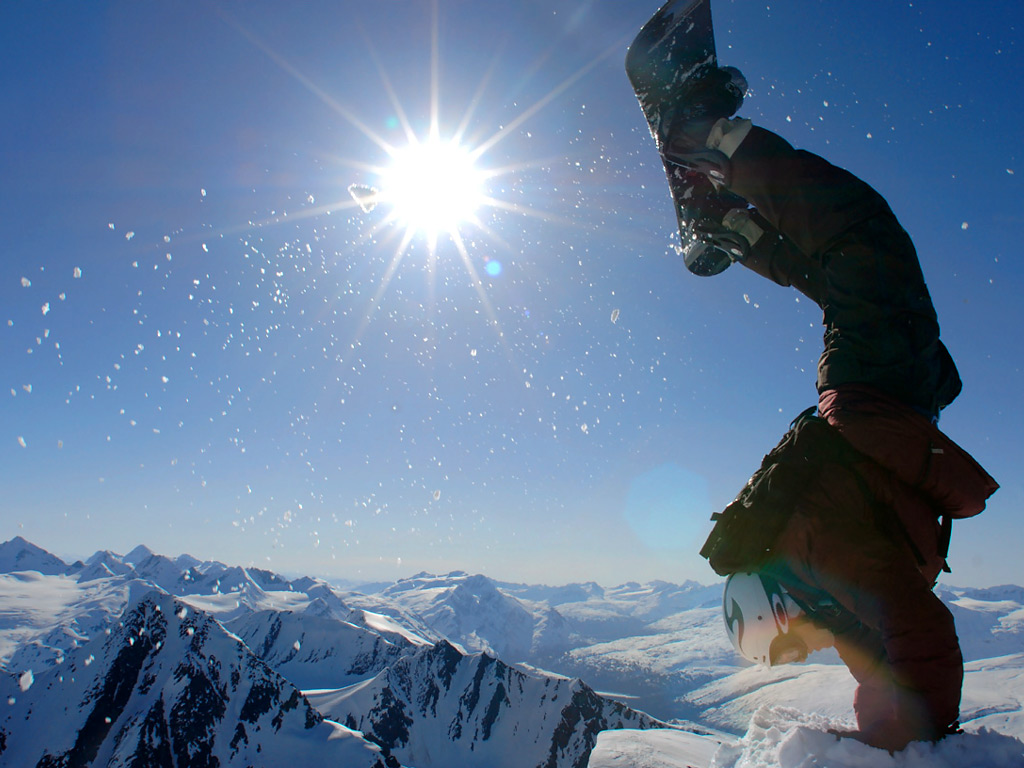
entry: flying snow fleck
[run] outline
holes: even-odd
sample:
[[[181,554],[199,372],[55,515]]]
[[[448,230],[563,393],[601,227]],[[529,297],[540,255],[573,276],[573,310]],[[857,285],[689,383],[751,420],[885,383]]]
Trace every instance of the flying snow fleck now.
[[[24,692],[28,691],[34,683],[34,676],[32,670],[26,670],[19,678],[19,686],[21,691]]]
[[[18,436],[17,440],[19,444],[22,448],[26,448],[27,444],[23,436]]]
[[[439,501],[441,497],[441,491],[436,489],[433,493],[433,497],[434,501]]]
[[[611,321],[614,325],[619,318],[620,314],[620,309],[617,308],[612,310],[611,315]]]
[[[301,648],[301,644],[299,640],[297,640],[293,643],[293,647],[295,651],[299,651]]]
[[[48,314],[50,310],[50,306],[49,302],[47,302],[42,305],[41,309],[42,313],[44,316]]]
[[[27,278],[22,276],[21,281],[21,285],[26,288],[31,287],[31,281]]]
[[[135,235],[134,231],[130,231],[125,234],[125,239],[127,240],[131,240],[134,236]]]
[[[969,227],[969,226],[968,222],[964,221],[961,225],[961,229],[966,231]]]
[[[346,189],[363,212],[367,213],[371,211],[376,207],[377,203],[378,190],[370,186],[353,183]]]
[[[82,277],[82,271],[80,267],[76,266],[73,271],[73,278],[77,279]]]

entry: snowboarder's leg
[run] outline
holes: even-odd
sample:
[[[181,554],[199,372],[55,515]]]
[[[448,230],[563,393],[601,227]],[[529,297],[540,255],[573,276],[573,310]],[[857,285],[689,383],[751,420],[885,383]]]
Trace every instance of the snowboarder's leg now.
[[[850,383],[870,383],[933,417],[957,396],[961,385],[949,355],[939,341],[939,325],[913,244],[884,199],[864,181],[810,152],[795,149],[784,138],[741,119],[719,119],[713,126],[693,120],[684,127],[677,122],[665,145],[668,155],[676,154],[678,159],[703,137],[707,152],[718,153],[725,192],[751,204],[766,225],[760,238],[756,228],[745,236],[754,257],[747,266],[779,283],[794,285],[822,306],[826,328],[825,349],[819,366],[818,391]],[[721,220],[727,229],[731,224],[727,217]]]
[[[796,581],[790,591],[800,597],[799,584],[828,595],[862,625],[862,629],[836,632],[836,644],[864,692],[858,692],[857,717],[869,742],[889,749],[900,749],[910,740],[939,738],[958,716],[963,670],[960,650],[952,615],[934,593],[907,546],[879,529],[879,516],[896,513],[866,497],[863,487],[852,469],[830,464],[805,494],[801,508],[776,545],[779,556],[787,563]]]

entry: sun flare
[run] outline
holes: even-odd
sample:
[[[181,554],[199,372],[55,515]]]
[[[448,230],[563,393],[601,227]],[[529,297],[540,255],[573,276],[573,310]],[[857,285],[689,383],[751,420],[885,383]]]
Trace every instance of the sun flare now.
[[[456,234],[461,226],[476,220],[476,213],[485,202],[484,183],[486,174],[476,165],[474,152],[453,142],[444,142],[435,138],[422,142],[414,142],[391,153],[391,165],[382,172],[379,200],[391,206],[391,217],[409,230],[420,232],[433,239],[440,233]]]

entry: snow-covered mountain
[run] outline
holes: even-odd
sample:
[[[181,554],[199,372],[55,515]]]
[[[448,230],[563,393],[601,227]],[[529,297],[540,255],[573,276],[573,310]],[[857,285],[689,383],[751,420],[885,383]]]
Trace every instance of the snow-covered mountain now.
[[[382,632],[365,623],[365,617],[360,613],[357,618],[364,618],[364,623],[358,624],[319,614],[316,609],[320,604],[314,601],[303,612],[264,610],[230,623],[231,630],[259,657],[301,688],[341,687],[359,682],[373,676],[427,642],[422,640],[418,643],[398,632]]]
[[[20,571],[36,571],[45,575],[52,575],[64,573],[68,566],[62,560],[21,537],[18,536],[0,545],[0,573],[10,573]]]
[[[443,576],[424,574],[401,580],[379,592],[376,597],[422,619],[425,624],[444,637],[471,652],[485,652],[511,662],[534,661],[563,653],[569,642],[570,629],[558,611],[545,603],[538,603],[517,598],[500,589],[496,582],[484,576],[456,572]],[[364,602],[351,597],[357,605]]]
[[[600,696],[579,680],[546,674],[524,672],[483,653],[467,655],[444,641],[404,656],[371,679],[344,689],[308,692],[311,702],[324,714],[358,730],[407,764],[442,766],[449,768],[528,768],[585,767],[598,733],[609,728],[645,729],[664,725],[615,701]]]
[[[423,574],[359,593],[310,576],[291,580],[269,571],[241,568],[182,555],[171,559],[141,546],[124,556],[104,550],[72,566],[19,537],[0,546],[0,698],[10,701],[0,720],[0,765],[83,764],[88,753],[119,764],[158,764],[182,745],[223,765],[276,765],[284,750],[341,765],[414,765],[418,768],[582,767],[597,742],[596,760],[614,760],[664,744],[708,747],[708,742],[680,734],[682,728],[734,741],[765,707],[788,706],[840,722],[850,720],[853,680],[833,652],[814,655],[809,664],[766,670],[746,666],[735,656],[721,628],[720,585],[627,584],[609,588],[590,583],[555,587],[504,583],[468,573]],[[961,719],[970,732],[985,728],[1024,737],[1024,588],[1010,585],[985,589],[940,588],[939,594],[953,610],[967,663]],[[251,722],[241,717],[253,690],[265,691],[268,709]],[[341,760],[321,749],[342,742],[359,757]],[[185,717],[186,702],[212,706],[207,714]],[[596,738],[604,729],[635,729],[620,739]],[[347,729],[359,729],[374,747]]]
[[[380,749],[345,727],[325,720],[292,685],[256,657],[217,622],[165,594],[153,590],[130,604],[118,623],[75,650],[62,663],[39,675],[29,672],[0,679],[0,694],[8,703],[0,722],[0,760],[4,765],[33,766],[84,765],[169,767],[174,766],[333,764],[375,768],[398,765],[394,760],[387,762]]]

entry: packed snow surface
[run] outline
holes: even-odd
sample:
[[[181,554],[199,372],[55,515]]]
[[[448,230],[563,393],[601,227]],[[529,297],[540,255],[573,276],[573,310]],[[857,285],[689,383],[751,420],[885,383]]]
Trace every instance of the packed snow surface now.
[[[737,744],[723,744],[710,761],[710,768],[809,768],[818,766],[832,768],[1024,768],[1024,743],[1014,738],[982,729],[977,732],[950,736],[938,743],[913,742],[903,751],[891,754],[849,738],[836,738],[828,729],[848,729],[851,723],[791,709],[763,707],[754,714],[746,735]]]
[[[1024,741],[985,729],[951,736],[938,743],[913,742],[902,752],[892,753],[866,745],[851,738],[838,738],[828,730],[850,730],[851,722],[781,707],[761,707],[752,717],[746,735],[738,740],[671,729],[606,731],[601,734],[587,768],[1022,768],[1024,764]]]

